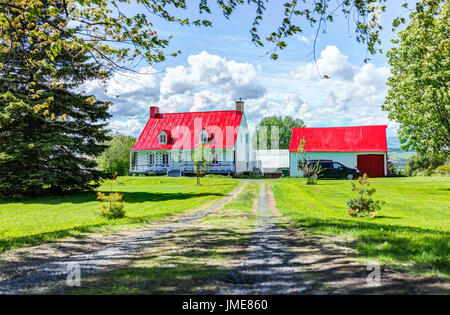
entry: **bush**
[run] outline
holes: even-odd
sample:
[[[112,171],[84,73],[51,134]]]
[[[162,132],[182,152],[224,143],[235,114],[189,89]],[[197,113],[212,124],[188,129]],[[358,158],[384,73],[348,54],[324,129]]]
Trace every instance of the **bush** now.
[[[388,162],[388,176],[390,177],[394,177],[403,176],[402,172],[398,169],[395,166],[392,162]]]
[[[136,138],[118,133],[113,135],[111,140],[104,143],[103,145],[106,146],[106,150],[102,154],[96,158],[97,163],[101,169],[110,174],[116,172],[120,175],[127,175],[129,171],[130,163],[130,150],[136,141]]]
[[[405,169],[405,175],[410,176],[422,175],[431,176],[436,168],[437,167],[444,164],[446,160],[444,157],[430,155],[418,154],[408,159],[406,168]]]
[[[323,171],[319,163],[319,161],[315,162],[317,163],[308,163],[303,169],[303,174],[305,178],[306,176],[306,184],[309,185],[315,185],[317,182],[318,178]]]
[[[352,187],[352,191],[357,192],[359,196],[356,198],[350,199],[347,203],[348,207],[347,214],[353,217],[362,217],[369,216],[373,219],[381,209],[381,207],[385,202],[380,200],[374,201],[371,197],[377,190],[374,188],[369,189],[370,183],[367,174],[364,174],[363,177],[359,177],[358,182],[361,187],[357,187],[354,182],[351,183]]]
[[[119,193],[115,193],[105,194],[101,192],[97,192],[97,199],[103,201],[99,206],[98,210],[98,214],[108,219],[116,219],[123,218],[125,215],[124,206],[124,202],[122,201],[123,195]]]
[[[435,169],[435,171],[437,174],[449,176],[450,174],[450,164],[447,164],[439,166]]]

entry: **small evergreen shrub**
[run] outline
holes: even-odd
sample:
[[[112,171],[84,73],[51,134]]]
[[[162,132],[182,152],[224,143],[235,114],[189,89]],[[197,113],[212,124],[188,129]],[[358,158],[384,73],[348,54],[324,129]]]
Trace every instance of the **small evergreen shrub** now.
[[[98,208],[97,213],[101,216],[108,219],[117,219],[125,217],[124,202],[122,201],[123,195],[117,192],[113,193],[112,188],[114,183],[118,183],[117,172],[115,172],[113,178],[109,182],[110,186],[110,190],[109,194],[107,194],[100,192],[97,193],[97,199],[101,201],[101,202]]]
[[[373,219],[381,209],[381,207],[385,202],[380,200],[374,201],[371,196],[376,192],[376,189],[374,188],[369,189],[370,183],[367,174],[362,175],[364,176],[358,178],[359,187],[353,182],[351,183],[352,187],[352,191],[358,193],[358,197],[350,199],[347,203],[348,207],[347,214],[353,217],[364,217],[369,216]]]
[[[108,219],[117,219],[125,217],[124,202],[122,201],[123,195],[119,193],[113,193],[105,194],[101,192],[97,192],[97,199],[103,202],[99,206],[98,210],[98,214]]]

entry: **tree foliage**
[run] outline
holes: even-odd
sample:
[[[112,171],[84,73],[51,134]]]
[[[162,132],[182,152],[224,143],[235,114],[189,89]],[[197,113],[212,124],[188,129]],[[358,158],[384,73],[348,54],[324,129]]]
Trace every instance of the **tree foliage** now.
[[[392,74],[387,83],[389,89],[383,109],[389,112],[389,118],[401,124],[398,131],[403,150],[413,149],[423,154],[428,154],[448,156],[450,152],[450,98],[449,94],[450,70],[450,2],[441,0],[424,0],[411,15],[411,21],[404,31],[399,32],[399,39],[394,41],[397,45],[388,52],[389,62]]]
[[[0,50],[0,61],[4,64],[0,71],[0,196],[29,196],[64,192],[70,190],[82,190],[92,188],[103,177],[103,173],[95,169],[97,165],[95,159],[105,148],[101,143],[109,139],[105,121],[111,116],[107,113],[108,103],[98,101],[88,95],[76,93],[73,88],[79,83],[96,78],[99,74],[104,72],[96,62],[89,62],[90,58],[85,51],[75,48],[63,48],[54,56],[47,55],[46,51],[52,44],[32,33],[20,33],[16,40],[16,44],[6,50]],[[53,63],[52,69],[42,65],[31,69],[28,60],[35,56]],[[42,99],[52,100],[47,105],[45,111],[37,110],[41,104]],[[63,121],[54,117],[64,117]],[[17,23],[26,23],[19,19]],[[36,93],[41,97],[33,97]],[[55,17],[54,22],[59,22]]]
[[[283,116],[269,116],[271,117],[266,117],[261,120],[257,127],[256,133],[254,136],[258,148],[261,149],[267,148],[268,149],[288,149],[289,147],[291,136],[291,128],[298,127],[305,127],[303,120],[293,118],[289,116],[281,117]],[[272,148],[272,137],[275,144],[277,142],[276,137],[278,137],[278,148]],[[263,144],[268,143],[265,145]]]
[[[128,174],[129,170],[130,160],[130,150],[136,142],[136,138],[131,136],[127,136],[120,133],[117,133],[113,136],[111,141],[107,141],[104,145],[108,148],[97,158],[97,162],[100,168],[104,171],[109,174],[114,174],[116,171],[119,176],[123,176]]]

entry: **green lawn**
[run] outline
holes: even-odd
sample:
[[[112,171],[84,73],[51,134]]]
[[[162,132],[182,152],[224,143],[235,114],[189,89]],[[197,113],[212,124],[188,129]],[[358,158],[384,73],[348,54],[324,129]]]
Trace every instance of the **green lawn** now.
[[[21,246],[34,245],[70,236],[78,236],[82,233],[103,230],[135,227],[192,209],[200,207],[206,203],[217,200],[238,186],[238,181],[229,179],[211,178],[205,178],[201,180],[202,186],[197,187],[195,178],[124,177],[119,179],[119,183],[113,186],[113,190],[124,194],[126,217],[122,219],[109,221],[98,216],[95,212],[98,205],[95,193],[89,193],[67,196],[34,199],[24,202],[0,201],[0,252]],[[99,187],[100,191],[108,191],[109,186]]]
[[[373,219],[352,218],[346,214],[346,202],[353,194],[348,180],[320,180],[318,184],[313,186],[306,185],[302,179],[284,179],[273,181],[272,185],[278,208],[283,214],[292,218],[295,223],[308,228],[314,232],[335,235],[350,236],[351,241],[350,245],[356,248],[359,257],[370,259],[375,259],[392,266],[401,266],[413,271],[423,273],[435,273],[450,276],[450,177],[410,177],[408,178],[381,178],[371,179],[372,184],[377,190],[373,198],[386,201],[377,218]]]

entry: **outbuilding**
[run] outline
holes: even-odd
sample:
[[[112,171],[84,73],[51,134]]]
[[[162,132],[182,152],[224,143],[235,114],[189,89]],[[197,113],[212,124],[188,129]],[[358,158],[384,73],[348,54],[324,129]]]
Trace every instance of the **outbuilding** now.
[[[261,170],[263,175],[267,177],[275,178],[283,176],[283,174],[289,174],[289,150],[278,150],[272,149],[274,150],[256,150],[255,152],[256,160],[261,162]]]
[[[290,175],[298,177],[302,175],[299,166],[300,159],[299,148],[302,139],[305,139],[304,148],[304,152],[309,160],[328,160],[341,163],[350,168],[357,168],[362,174],[366,173],[370,177],[378,177],[387,176],[387,152],[386,125],[373,125],[369,126],[335,127],[309,128],[292,128],[292,133],[289,150]]]

